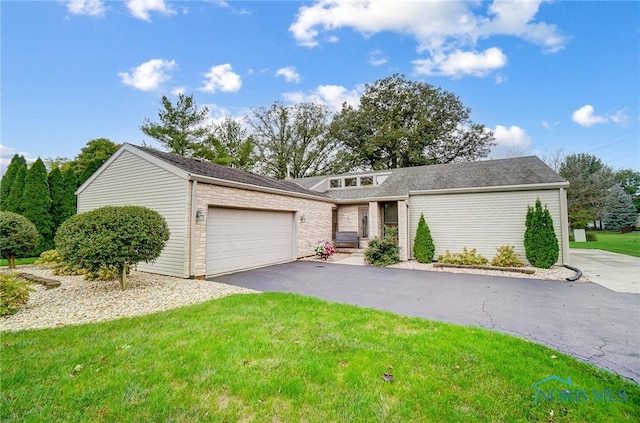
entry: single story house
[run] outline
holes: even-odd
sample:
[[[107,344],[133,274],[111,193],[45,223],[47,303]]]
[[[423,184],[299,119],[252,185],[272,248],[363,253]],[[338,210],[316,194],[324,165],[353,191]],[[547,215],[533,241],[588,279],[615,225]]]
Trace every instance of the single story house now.
[[[290,180],[280,180],[144,147],[125,144],[78,189],[78,211],[82,212],[109,205],[141,205],[155,210],[165,217],[171,233],[169,241],[159,258],[152,264],[141,263],[138,268],[144,271],[181,277],[201,278],[295,260],[312,254],[315,242],[331,238],[336,231],[357,231],[363,249],[372,238],[381,235],[384,225],[397,226],[402,261],[412,258],[412,246],[420,214],[424,214],[433,236],[437,254],[460,251],[465,246],[491,258],[499,245],[513,245],[524,259],[523,235],[526,210],[538,198],[550,209],[560,246],[560,263],[568,263],[567,182],[536,157],[527,157],[313,177]]]

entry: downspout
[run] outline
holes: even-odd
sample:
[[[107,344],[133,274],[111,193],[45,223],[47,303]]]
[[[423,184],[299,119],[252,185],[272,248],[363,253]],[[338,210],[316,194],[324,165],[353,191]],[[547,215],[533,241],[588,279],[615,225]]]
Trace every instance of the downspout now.
[[[566,188],[563,187],[559,189],[561,222],[560,221],[561,230],[562,264],[566,265],[570,264],[569,237],[568,212],[567,199]]]
[[[190,232],[189,240],[190,244],[189,251],[189,278],[194,280],[195,276],[195,243],[196,215],[196,204],[197,184],[197,180],[192,180],[191,187],[191,196],[190,219]]]

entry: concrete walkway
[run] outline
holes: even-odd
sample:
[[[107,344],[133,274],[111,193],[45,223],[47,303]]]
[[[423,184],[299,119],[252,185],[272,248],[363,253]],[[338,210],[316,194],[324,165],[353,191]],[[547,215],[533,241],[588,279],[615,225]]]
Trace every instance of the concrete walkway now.
[[[338,302],[380,309],[401,314],[466,325],[481,326],[541,343],[590,363],[606,368],[640,383],[640,295],[614,292],[595,283],[555,281],[385,268],[304,261],[298,261],[212,278],[216,281],[263,291],[292,292]],[[549,375],[541,374],[540,379]]]
[[[582,271],[584,276],[591,281],[618,293],[631,293],[640,294],[640,258],[596,249],[570,249],[570,265],[576,267]]]

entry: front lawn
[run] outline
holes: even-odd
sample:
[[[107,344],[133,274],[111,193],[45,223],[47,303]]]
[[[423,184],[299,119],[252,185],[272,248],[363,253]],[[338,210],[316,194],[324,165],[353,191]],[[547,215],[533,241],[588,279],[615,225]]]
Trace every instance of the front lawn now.
[[[290,294],[267,293],[252,295],[236,295],[198,305],[147,316],[95,324],[2,334],[0,379],[1,389],[0,422],[111,421],[322,422],[463,422],[486,421],[497,422],[640,421],[640,386],[534,343],[482,329],[444,324]],[[533,384],[552,375],[571,380],[574,401],[535,400]],[[564,385],[548,381],[545,391],[565,396]]]
[[[37,260],[40,258],[38,257],[33,257],[29,258],[16,258],[16,265],[25,265],[32,264]],[[4,259],[0,259],[0,267],[3,266],[8,266],[8,260]]]
[[[638,257],[640,257],[640,231],[636,231],[627,233],[607,232],[602,232],[596,231],[597,241],[580,243],[570,242],[570,248],[585,249],[598,249]]]

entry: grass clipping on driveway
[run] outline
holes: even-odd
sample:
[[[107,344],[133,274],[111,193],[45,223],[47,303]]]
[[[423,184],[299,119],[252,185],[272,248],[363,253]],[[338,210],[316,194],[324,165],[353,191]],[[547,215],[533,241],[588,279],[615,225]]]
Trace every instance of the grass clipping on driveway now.
[[[280,421],[335,422],[478,421],[640,421],[640,387],[587,364],[582,363],[540,345],[482,329],[443,324],[289,294],[266,293],[258,295],[236,295],[185,308],[145,316],[95,324],[2,334],[0,380],[2,393],[0,421],[234,421],[261,422]],[[587,391],[587,400],[576,397],[576,401],[546,400],[536,402],[533,384],[551,375],[571,378],[572,388]],[[591,391],[610,392],[611,401],[591,397]],[[627,401],[622,402],[618,392],[623,391]]]

